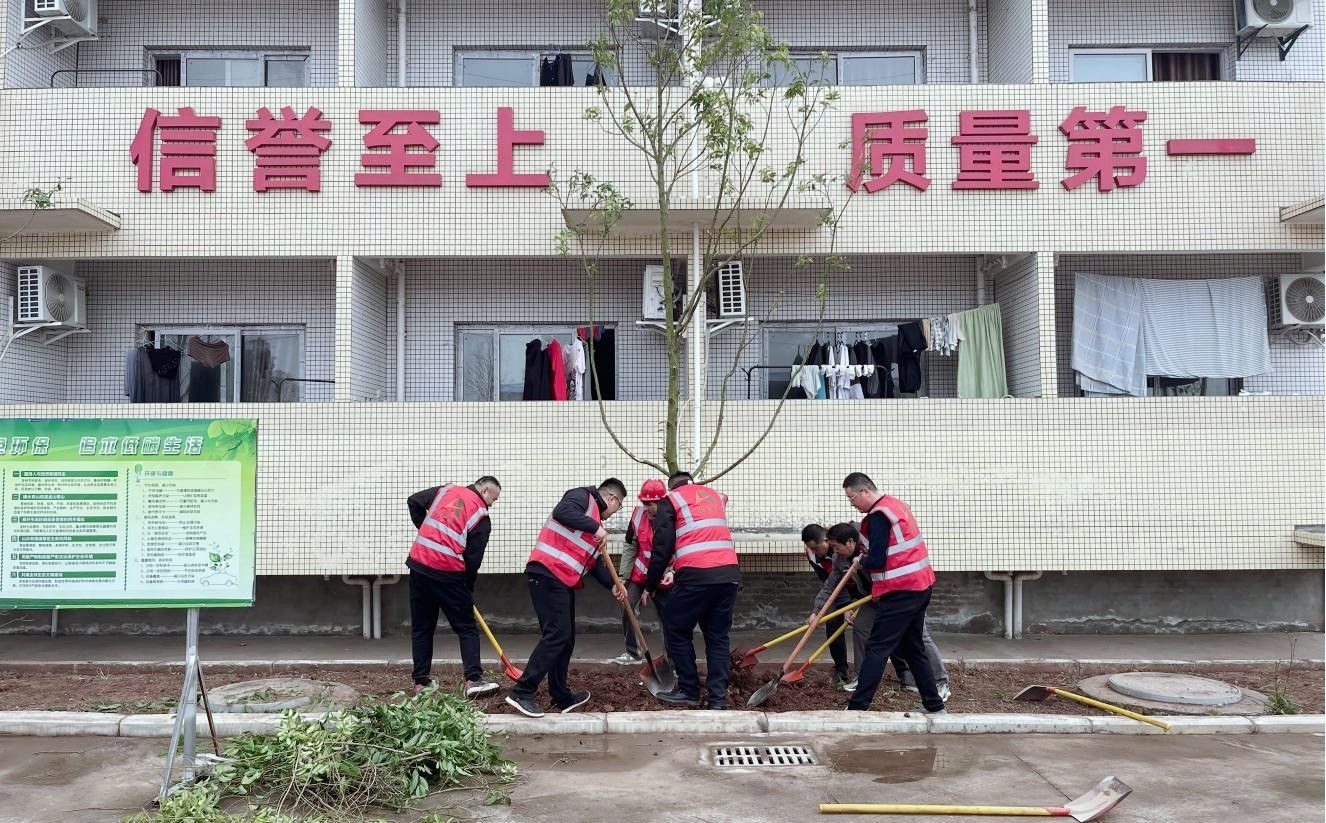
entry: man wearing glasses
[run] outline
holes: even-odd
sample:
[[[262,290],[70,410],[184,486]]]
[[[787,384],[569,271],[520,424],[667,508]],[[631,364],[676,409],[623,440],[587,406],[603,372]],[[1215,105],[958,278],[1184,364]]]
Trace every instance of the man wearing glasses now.
[[[541,636],[526,665],[523,675],[511,688],[505,702],[529,717],[541,717],[544,710],[533,697],[543,679],[547,677],[549,694],[554,708],[566,714],[591,699],[589,691],[569,691],[567,680],[575,639],[574,616],[576,590],[583,588],[583,578],[588,573],[612,593],[620,604],[627,603],[627,591],[613,582],[603,554],[607,533],[602,523],[621,508],[626,492],[624,484],[616,478],[609,478],[597,487],[579,487],[566,492],[541,529],[525,569],[530,595],[540,626]]]
[[[928,558],[928,553],[910,508],[902,501],[878,491],[872,480],[863,473],[853,472],[844,479],[843,488],[849,503],[864,515],[860,528],[860,544],[864,554],[861,566],[869,572],[876,613],[866,646],[864,659],[858,663],[858,682],[847,709],[868,711],[878,688],[887,660],[896,650],[911,671],[927,714],[946,714],[923,643],[925,614],[936,578]]]

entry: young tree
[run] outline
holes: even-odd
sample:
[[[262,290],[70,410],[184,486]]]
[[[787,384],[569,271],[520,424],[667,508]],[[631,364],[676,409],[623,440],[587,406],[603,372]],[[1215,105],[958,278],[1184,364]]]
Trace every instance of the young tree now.
[[[786,43],[775,42],[750,0],[605,0],[604,32],[590,44],[597,65],[599,101],[582,115],[630,146],[652,186],[650,211],[657,210],[657,242],[663,270],[664,337],[667,360],[667,403],[660,460],[636,453],[615,431],[599,398],[600,421],[628,458],[667,474],[685,468],[703,480],[715,480],[745,460],[770,433],[786,399],[786,390],[762,431],[726,466],[709,465],[723,434],[728,387],[755,332],[745,323],[731,363],[725,368],[713,426],[707,442],[700,442],[699,411],[705,395],[706,291],[719,268],[764,244],[784,212],[811,202],[820,230],[828,233],[828,253],[818,259],[801,254],[796,266],[816,278],[817,329],[822,319],[830,274],[846,265],[832,250],[840,216],[851,194],[842,195],[841,176],[809,170],[806,149],[813,134],[837,101],[837,92],[820,80],[830,58],[793,59]],[[619,185],[578,168],[564,179],[554,176],[553,194],[565,210],[588,216],[569,224],[557,237],[559,253],[578,256],[587,277],[587,314],[593,324],[598,263],[614,230],[634,204]],[[689,338],[693,368],[688,391],[694,425],[689,460],[683,460],[681,446],[683,423],[682,373]],[[671,275],[674,260],[688,260],[688,288],[678,295]],[[642,84],[638,67],[623,60],[643,57],[649,84]],[[677,216],[679,201],[688,205],[685,221]]]

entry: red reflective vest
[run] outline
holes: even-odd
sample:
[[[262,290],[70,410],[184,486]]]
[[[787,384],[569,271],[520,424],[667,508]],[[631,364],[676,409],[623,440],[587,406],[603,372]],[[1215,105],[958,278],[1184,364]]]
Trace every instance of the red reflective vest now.
[[[872,514],[881,513],[890,523],[890,534],[884,568],[868,569],[872,583],[871,594],[875,598],[889,592],[902,590],[922,591],[934,585],[936,578],[928,558],[928,553],[910,508],[902,501],[883,494],[861,522],[859,540],[863,554],[869,553],[870,545],[866,522]]]
[[[643,586],[646,580],[653,549],[653,525],[644,505],[637,505],[632,513],[630,522],[634,528],[637,547],[637,553],[630,574],[630,582]],[[671,584],[666,587],[660,584],[659,589],[671,588]]]
[[[709,568],[739,564],[725,513],[726,495],[700,484],[687,484],[670,491],[667,497],[676,511],[676,534],[673,567],[676,572],[687,568]]]
[[[583,577],[597,563],[600,553],[592,531],[573,530],[556,521],[550,516],[544,523],[528,562],[537,562],[549,569],[559,581],[574,589],[583,588]],[[592,493],[585,514],[601,525],[600,511]]]
[[[409,554],[410,558],[430,568],[445,572],[465,572],[464,554],[469,533],[488,513],[487,505],[482,497],[466,486],[448,484],[437,492],[420,527]]]

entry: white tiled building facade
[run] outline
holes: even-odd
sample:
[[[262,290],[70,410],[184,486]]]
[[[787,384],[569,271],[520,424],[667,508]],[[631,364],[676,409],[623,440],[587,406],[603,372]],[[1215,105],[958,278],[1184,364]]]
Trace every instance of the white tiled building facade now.
[[[252,417],[259,420],[259,575],[399,574],[411,534],[403,499],[422,487],[494,473],[504,484],[485,572],[519,573],[540,522],[564,489],[616,475],[635,488],[651,473],[625,457],[604,432],[597,403],[505,402],[466,395],[466,385],[521,389],[524,341],[586,325],[588,287],[578,261],[557,256],[553,239],[565,222],[557,202],[540,188],[474,188],[465,177],[497,169],[497,108],[512,108],[517,129],[543,131],[544,144],[515,146],[515,172],[586,170],[615,182],[639,204],[652,200],[641,158],[581,114],[599,98],[592,88],[493,87],[486,72],[528,64],[533,86],[540,56],[581,53],[602,27],[597,0],[450,3],[433,0],[233,0],[223,3],[98,0],[96,38],[54,49],[49,25],[23,36],[33,0],[9,0],[0,22],[0,206],[19,224],[0,234],[0,302],[15,295],[17,266],[42,263],[75,274],[87,283],[86,331],[52,342],[0,333],[0,414],[28,417]],[[839,483],[859,469],[914,507],[940,572],[1322,570],[1322,550],[1294,539],[1296,526],[1323,522],[1323,359],[1320,331],[1270,329],[1273,372],[1244,379],[1242,396],[1082,398],[1071,368],[1074,273],[1205,279],[1252,276],[1275,279],[1322,268],[1324,0],[1292,0],[1311,21],[1282,61],[1276,37],[1237,42],[1235,0],[942,0],[759,0],[767,26],[795,52],[834,54],[842,97],[806,146],[811,172],[847,173],[852,113],[924,110],[927,191],[899,183],[851,198],[834,244],[850,267],[830,279],[823,323],[853,341],[891,324],[1000,304],[1009,398],[958,399],[957,357],[927,356],[925,397],[853,401],[789,401],[763,447],[722,480],[751,574],[796,570],[801,524],[849,519]],[[796,257],[830,252],[825,230],[778,231],[744,259],[749,321],[711,335],[702,426],[716,426],[724,376],[732,371],[716,463],[725,465],[759,437],[778,401],[766,399],[779,338],[815,325],[817,273],[796,268]],[[132,404],[121,386],[124,356],[149,333],[279,337],[287,358],[279,402]],[[657,240],[640,236],[610,243],[599,268],[593,321],[614,331],[615,397],[603,412],[630,448],[657,460],[667,368],[661,334],[641,321],[642,270],[658,259]],[[173,117],[183,107],[217,119],[215,191],[186,188],[140,191],[130,146],[148,109]],[[977,110],[1028,110],[1035,191],[957,190],[959,113]],[[1074,108],[1141,110],[1146,179],[1104,192],[1096,179],[1067,190],[1069,141],[1060,126]],[[315,106],[330,123],[318,190],[255,191],[247,120],[289,106],[300,115]],[[438,186],[356,186],[372,110],[434,110]],[[102,230],[25,227],[20,194],[59,182],[58,204],[106,217]],[[1169,156],[1168,140],[1255,139],[1253,155]],[[904,76],[894,85],[859,85],[856,73],[879,57]],[[649,80],[643,53],[619,55],[627,78]],[[787,130],[774,130],[768,148],[776,158],[793,144]],[[1173,71],[1205,71],[1204,80],[1165,82]],[[1098,82],[1101,59],[1126,82]]]

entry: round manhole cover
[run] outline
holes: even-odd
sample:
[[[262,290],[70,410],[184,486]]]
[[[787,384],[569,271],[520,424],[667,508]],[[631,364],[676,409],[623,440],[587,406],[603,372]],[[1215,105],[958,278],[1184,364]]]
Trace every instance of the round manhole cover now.
[[[1135,698],[1166,703],[1206,706],[1224,706],[1239,702],[1244,696],[1238,687],[1220,681],[1183,674],[1152,672],[1130,672],[1109,676],[1108,686],[1115,691]]]
[[[336,709],[352,705],[358,700],[358,693],[353,689],[341,684],[297,678],[280,677],[240,682],[208,689],[208,697],[212,710],[220,712],[279,712],[288,709]]]

